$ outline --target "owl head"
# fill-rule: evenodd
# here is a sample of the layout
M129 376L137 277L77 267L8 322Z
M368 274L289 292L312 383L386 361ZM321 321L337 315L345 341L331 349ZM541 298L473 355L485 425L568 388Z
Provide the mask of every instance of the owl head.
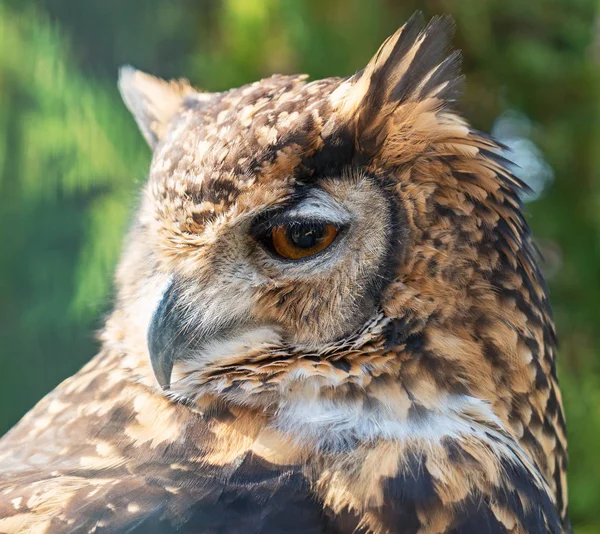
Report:
M448 18L434 18L426 27L417 15L382 45L367 66L353 76L308 82L305 76L276 76L221 93L200 93L183 80L166 82L126 67L121 71L120 90L153 152L152 165L118 273L118 303L104 334L105 341L127 354L138 353L166 394L192 400L211 394L231 403L275 407L297 394L317 411L320 402L348 399L401 412L405 418L448 408L508 428L540 462L543 473L563 472L553 464L564 461L563 423L554 365L554 334L546 292L518 195L524 185L508 171L496 141L472 128L455 110L461 86L458 52L447 53L452 24Z

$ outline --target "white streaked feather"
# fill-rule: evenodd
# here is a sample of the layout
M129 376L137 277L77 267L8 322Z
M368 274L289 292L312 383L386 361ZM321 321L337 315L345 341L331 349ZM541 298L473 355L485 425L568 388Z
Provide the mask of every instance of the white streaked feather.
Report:
M408 418L404 417L392 408L381 407L365 408L361 398L355 401L348 399L324 399L317 395L311 398L304 389L301 396L282 398L273 424L277 429L304 443L313 442L316 448L336 449L345 447L348 443L359 442L369 442L381 439L403 441L423 440L436 443L446 437L459 438L475 434L479 437L484 437L490 426L503 430L501 423L488 404L480 399L463 395L451 395L435 409L421 415ZM487 425L477 424L473 418L476 413Z
M324 220L334 224L342 225L350 223L352 219L352 214L337 202L325 191L321 189L313 189L306 198L286 211L286 216L292 218L302 218Z

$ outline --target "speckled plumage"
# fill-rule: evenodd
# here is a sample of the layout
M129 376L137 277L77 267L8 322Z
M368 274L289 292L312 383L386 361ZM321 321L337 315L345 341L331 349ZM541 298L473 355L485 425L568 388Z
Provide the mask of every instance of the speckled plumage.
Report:
M424 30L417 15L384 44L366 68L351 78L307 82L304 76L277 76L220 94L199 94L184 81L165 82L129 69L122 72L121 90L155 156L117 276L118 300L102 334L100 353L85 367L54 390L0 441L0 533L284 533L360 532L414 534L568 533L564 420L555 369L555 337L547 293L517 193L524 187L507 169L496 141L470 127L453 109L461 84L458 53L446 54L451 22L436 17ZM257 243L256 228L271 218L303 211L347 218L347 230L319 257L295 263L274 258Z

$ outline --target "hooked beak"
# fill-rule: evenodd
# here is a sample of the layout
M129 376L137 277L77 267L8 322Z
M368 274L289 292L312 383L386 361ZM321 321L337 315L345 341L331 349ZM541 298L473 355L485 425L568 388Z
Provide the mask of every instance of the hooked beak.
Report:
M160 386L165 390L170 389L171 375L175 361L181 358L186 343L184 337L185 325L183 321L182 314L177 305L178 299L178 294L175 281L171 281L153 315L148 331L147 340L151 364L156 378Z
M177 361L188 360L217 357L213 353L214 346L234 339L242 343L272 343L279 339L273 328L263 325L258 327L249 321L244 308L236 308L235 298L239 301L239 293L228 299L223 297L223 291L216 290L214 285L210 286L212 291L198 292L195 298L199 304L190 314L189 301L183 293L181 280L175 278L170 281L152 316L147 333L147 343L151 365L157 381L163 390L170 389L173 368ZM223 309L229 307L229 314L213 313L215 308ZM210 353L205 352L213 345Z

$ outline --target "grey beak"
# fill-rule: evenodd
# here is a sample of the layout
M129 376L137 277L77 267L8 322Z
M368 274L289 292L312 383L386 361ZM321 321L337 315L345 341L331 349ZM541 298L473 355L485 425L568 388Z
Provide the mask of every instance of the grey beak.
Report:
M170 387L172 370L175 362L182 354L186 344L183 333L184 328L181 313L178 309L178 295L175 281L172 281L165 292L162 299L154 313L148 332L147 340L151 364L156 378L161 387L166 390Z

